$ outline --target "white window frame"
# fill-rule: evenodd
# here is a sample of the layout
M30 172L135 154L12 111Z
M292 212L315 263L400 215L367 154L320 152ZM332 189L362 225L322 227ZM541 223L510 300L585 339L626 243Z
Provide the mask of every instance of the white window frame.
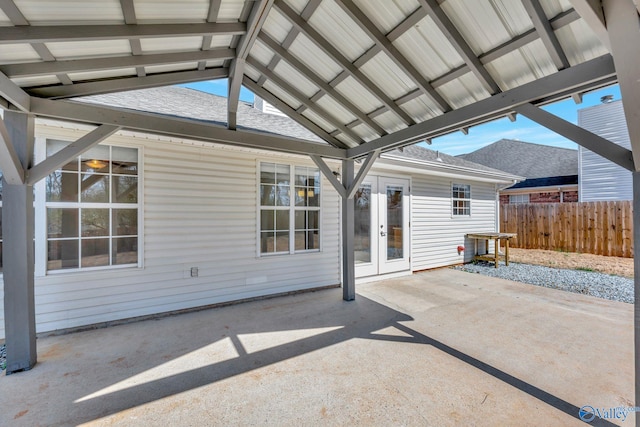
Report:
M119 142L103 142L97 145L121 148L132 148L137 149L138 184L137 193L137 203L99 203L65 202L46 202L46 177L35 185L36 202L35 202L35 247L36 253L35 274L40 277L50 275L70 274L127 269L142 269L144 256L144 225L143 221L144 201L143 196L144 181L143 146ZM137 209L137 225L138 231L137 262L128 264L48 270L48 253L47 208L68 208L77 209L83 207L101 209L109 209L110 213L112 209ZM62 137L37 137L35 150L37 163L46 159L46 150L47 140L74 142ZM107 237L111 243L113 238L111 226ZM69 239L81 241L81 234L77 238ZM79 227L81 227L81 222L79 217ZM81 258L81 252L77 255ZM110 178L113 173L109 172Z
M451 203L451 218L468 218L471 216L472 208L472 191L471 184L468 184L456 182L452 182L450 187ZM454 196L456 186L460 187L464 187L468 188L468 192L469 194L468 198L462 198ZM455 204L457 201L466 202L468 203L468 213L466 214L457 213L456 210L459 209L465 209L456 207Z
M529 204L530 202L530 196L529 192L524 194L509 194L509 204ZM526 201L524 198L526 195Z
M256 187L257 191L256 198L256 256L259 258L267 258L276 256L287 255L315 253L322 252L323 247L322 230L322 198L323 194L322 175L320 170L314 165L306 165L289 162L283 159L259 159L256 163ZM261 249L261 214L263 210L260 196L261 176L262 164L270 164L286 166L290 168L289 186L290 188L289 206L264 206L264 208L289 211L289 251L269 252L263 253ZM312 169L318 171L318 184L320 191L318 202L318 206L295 206L295 171L296 167L302 167ZM295 213L298 211L318 211L318 249L311 249L295 250Z

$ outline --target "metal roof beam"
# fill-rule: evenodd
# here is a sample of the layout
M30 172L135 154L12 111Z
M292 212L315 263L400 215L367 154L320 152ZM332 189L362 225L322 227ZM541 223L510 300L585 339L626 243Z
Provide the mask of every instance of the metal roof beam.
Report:
M306 155L313 154L325 157L342 159L345 155L345 150L327 145L255 131L234 131L202 121L170 117L165 115L140 112L70 101L57 101L38 98L33 98L32 107L32 112L38 116L77 122L96 124L107 124L147 133L180 137L209 142Z
M13 25L20 26L25 26L30 24L19 9L18 9L13 0L0 0L0 8L9 19Z
M425 8L434 22L446 37L474 74L485 87L490 94L494 94L501 91L497 84L485 68L459 32L451 22L438 3L434 0L419 0L420 5Z
M603 0L603 6L615 68L617 72L622 98L622 102L635 163L636 171L640 171L640 22L637 9L630 0Z
M313 99L309 99L302 93L290 84L269 70L255 59L250 56L247 60L247 63L257 70L260 73L265 76L275 84L297 99L300 103L320 116L329 123L346 135L357 142L363 142L357 134L347 127L323 108L320 107ZM344 143L342 147L345 148Z
M404 145L408 145L423 139L428 139L458 130L462 127L467 127L505 116L513 111L516 106L527 103L532 103L536 105L555 101L569 96L577 91L585 91L593 87L600 87L615 81L616 72L610 55L605 55L600 57L555 73L550 75L444 114L369 142L348 150L347 155L350 159L360 157L374 150L380 149L384 151Z
M366 88L385 105L409 125L414 123L413 119L356 67L335 48L318 32L314 29L289 6L282 0L276 0L274 4L287 19L297 28L307 36L314 43L328 55L348 73Z
M101 125L61 150L32 167L27 171L26 180L27 185L33 185L67 163L71 161L118 131L121 127L110 125Z
M0 45L20 43L39 43L54 42L107 40L174 37L217 35L243 35L246 31L246 23L202 23L180 24L110 25L77 25L0 27Z
M263 32L258 38L275 53L275 58L284 59L287 63L307 77L311 81L317 85L322 91L333 98L359 118L360 122L364 123L371 128L381 136L388 133L378 124L361 111L345 97L336 90L302 62L287 51L285 47L279 45L276 41Z
M134 56L124 56L44 62L19 63L0 65L0 71L10 77L20 77L48 75L62 73L71 73L102 70L141 67L152 65L160 65L187 62L192 62L231 58L235 57L235 49L215 49L215 50L153 54Z
M568 0L577 12L585 21L608 50L611 51L611 47L603 10L601 0Z
M532 21L537 32L540 38L558 70L570 67L569 62L549 22L541 5L538 0L522 0L523 5Z
M451 107L447 102L429 83L419 71L398 50L375 25L372 21L368 19L360 9L350 0L335 0L338 4L349 16L382 50L431 100L442 112L451 111Z
M1 118L0 120L0 169L7 183L17 185L24 184L24 170L5 124Z
M634 161L631 151L576 125L565 120L529 103L515 107L515 111L520 114L556 133L563 136L628 170L634 171Z
M242 83L253 92L273 105L292 119L313 133L336 147L343 146L343 143L322 128L311 121L297 111L268 91L256 82L245 76Z
M228 104L227 125L229 129L236 129L237 123L237 114L241 85L245 66L245 62L254 43L264 23L273 4L273 0L261 0L255 2L250 14L247 24L247 32L241 38L238 43L236 50L237 54L231 63L228 84Z
M213 68L211 69L162 73L154 74L141 77L127 77L123 78L75 83L71 85L62 85L38 87L28 89L28 93L35 96L54 99L59 99L132 90L165 86L184 83L219 79L227 77L229 70L226 68Z
M28 112L30 108L30 96L22 89L18 86L5 75L0 72L0 95L20 110Z

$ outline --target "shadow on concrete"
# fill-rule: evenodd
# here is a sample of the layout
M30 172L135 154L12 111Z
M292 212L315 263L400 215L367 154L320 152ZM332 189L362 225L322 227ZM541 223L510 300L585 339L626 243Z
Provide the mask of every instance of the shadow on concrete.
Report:
M337 292L326 291L314 294L314 298L306 298L305 306L312 306L312 310L293 309L298 304L296 296L287 301L275 300L246 304L238 311L239 306L211 310L190 314L198 317L195 322L206 322L208 341L193 337L188 340L175 336L145 337L151 339L164 340L163 345L179 347L188 341L198 344L187 348L182 347L175 357L197 350L199 345L204 346L215 342L214 336L229 338L236 348L238 357L156 379L120 390L77 400L71 404L74 414L81 414L80 419L74 416L73 423L88 422L190 390L210 384L354 339L381 340L431 346L579 420L579 407L539 388L411 328L402 323L413 320L411 316L361 296L351 302L337 302L335 298ZM329 327L339 327L288 343L249 353L242 345L240 335ZM141 372L164 363L166 359L161 361L153 354L136 354L135 371ZM396 328L408 336L387 335L376 332L389 327ZM114 370L108 381L114 384L127 378ZM597 418L588 424L598 426L614 426L610 422ZM201 334L202 330L194 327L194 330L185 330L184 334ZM360 361L344 360L345 367ZM176 321L178 318L169 318L162 321ZM238 319L238 313L246 315Z

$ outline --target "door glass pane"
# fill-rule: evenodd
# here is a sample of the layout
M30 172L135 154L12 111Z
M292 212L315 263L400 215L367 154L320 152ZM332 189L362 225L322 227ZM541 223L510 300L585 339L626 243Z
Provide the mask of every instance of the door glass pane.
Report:
M357 192L354 198L355 206L355 264L371 262L371 184L363 184Z
M387 186L386 194L387 234L387 259L390 260L403 258L403 186Z

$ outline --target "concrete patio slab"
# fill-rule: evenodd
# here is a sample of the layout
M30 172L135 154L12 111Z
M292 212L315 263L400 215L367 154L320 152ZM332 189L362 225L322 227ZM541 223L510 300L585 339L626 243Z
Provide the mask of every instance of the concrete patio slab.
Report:
M32 371L0 377L0 425L276 425L280 426L317 425L541 425L554 426L585 425L577 413L586 404L606 415L604 409L633 406L633 309L631 305L445 269L358 286L356 302L342 302L340 288L265 300L38 340L39 362ZM590 425L634 425L634 412L623 419L620 410L608 419L595 418Z

